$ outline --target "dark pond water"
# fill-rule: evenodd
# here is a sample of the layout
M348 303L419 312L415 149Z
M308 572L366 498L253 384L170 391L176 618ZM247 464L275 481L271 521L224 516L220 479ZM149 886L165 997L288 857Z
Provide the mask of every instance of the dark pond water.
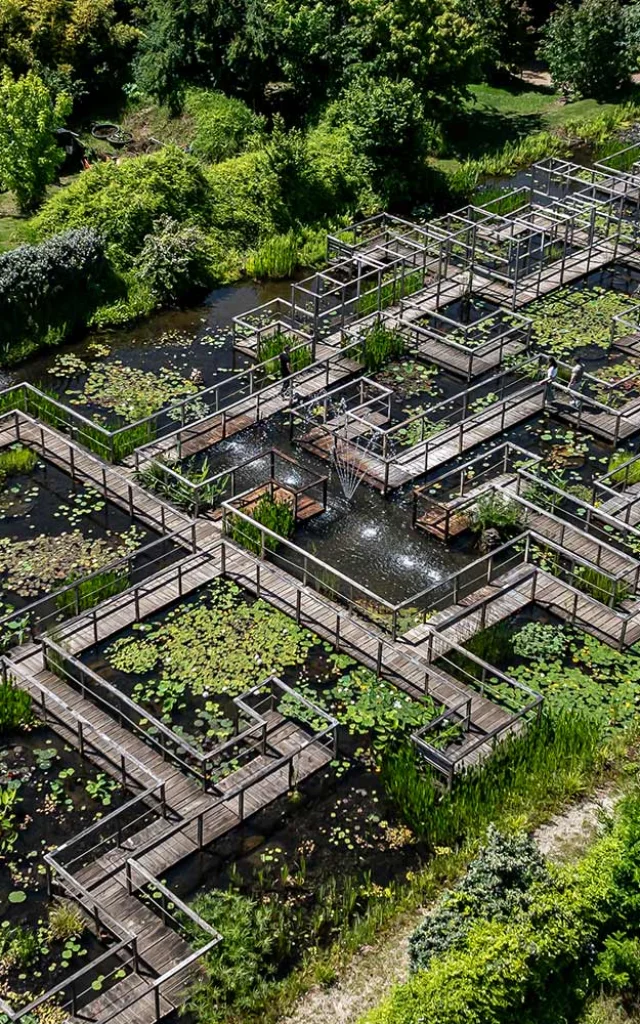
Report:
M237 716L232 694L239 695L237 669L229 668L229 679L219 680L231 693L219 692L217 683L206 687L193 686L185 668L184 677L160 651L158 663L148 672L133 666L130 672L113 666L112 645L128 638L139 642L150 629L160 629L177 614L176 625L190 609L219 609L218 591L203 586L196 592L176 602L145 620L143 632L134 628L128 628L82 653L82 660L98 675L134 701L144 712L157 718L199 750L208 752L231 735L231 721ZM277 676L288 685L308 684L321 692L335 683L341 673L330 661L331 647L320 641L311 647L301 664L284 664L277 669ZM240 688L242 692L259 683L270 670L258 667L251 677L242 678ZM242 591L238 603L251 607L257 600L248 592ZM191 624L186 629L183 644L197 643ZM225 754L226 761L244 755L249 750L238 748ZM158 685L158 677L164 669L171 680L171 686ZM238 620L238 646L243 648L242 630L246 624ZM155 727L147 722L150 737L155 733ZM212 646L210 657L218 657ZM226 617L232 617L233 611L225 611ZM204 645L207 639L201 635L201 641Z
M278 297L290 297L290 282L257 283L245 281L213 291L202 305L194 308L163 312L132 328L95 333L78 342L43 353L12 369L0 369L0 387L26 381L58 397L61 401L94 418L99 417L109 425L121 425L123 420L96 403L76 393L82 392L92 369L99 370L116 362L126 367L158 374L163 370L171 370L188 380L195 369L201 373L205 388L229 377L235 370L249 364L240 356L233 353L231 325L234 316ZM61 360L61 356L82 360L87 368L78 372L69 372L59 376L50 372ZM110 350L107 355L100 354L105 346Z
M327 511L297 527L293 540L296 545L390 602L400 601L440 580L463 566L476 556L471 538L466 537L457 545L447 546L414 529L412 523L412 492L408 490L386 499L365 484L360 485L351 500L345 498L336 472L330 465L290 441L288 423L282 418L273 418L206 450L200 457L208 459L212 473L222 471L273 446L294 458L306 469L320 476L329 475ZM299 565L299 558L282 547L281 555ZM296 484L296 476L293 470L282 482Z
M6 610L5 602L19 608L64 584L70 568L64 542L56 542L62 535L79 534L86 540L105 541L115 550L122 542L122 535L135 526L135 548L156 539L159 535L143 526L90 487L74 482L66 473L45 459L40 458L32 473L9 476L0 492L0 618ZM52 538L48 547L39 547L39 538ZM53 561L59 568L52 569Z
M0 737L0 787L17 787L14 824L17 834L11 847L0 856L0 912L4 927L25 929L33 938L32 948L10 967L0 962L0 981L8 986L10 1004L18 1008L25 1000L49 989L93 961L108 950L110 939L100 940L87 929L69 946L66 941L47 936L49 906L43 856L49 850L67 841L125 802L130 796L115 783L89 766L51 730L44 725L30 730ZM106 975L120 966L116 960L108 958L89 974L86 984L92 996L91 983L100 974ZM93 794L87 789L92 784L99 786Z
M329 912L347 890L356 893L350 917L362 912L370 902L384 897L384 887L405 882L407 873L418 870L427 859L427 851L403 824L396 810L385 797L377 774L358 763L337 781L328 774L316 776L301 788L295 801L285 796L222 839L169 873L168 884L184 899L190 902L214 889L233 889L260 902L277 900L294 941L287 943L285 955L274 961L273 970L280 977L295 965L311 945L327 945L335 935ZM320 905L328 912L318 921Z

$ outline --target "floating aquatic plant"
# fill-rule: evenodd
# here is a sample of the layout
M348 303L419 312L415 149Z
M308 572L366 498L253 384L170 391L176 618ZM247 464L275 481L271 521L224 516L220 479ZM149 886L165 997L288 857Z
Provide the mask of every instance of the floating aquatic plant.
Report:
M85 538L77 529L54 536L41 535L25 540L15 540L5 537L0 539L0 574L4 574L3 584L6 589L26 598L36 597L44 591L60 586L72 576L84 575L101 569L118 558L123 557L139 545L143 534L134 526L121 534L108 535L104 538Z
M199 388L172 368L164 367L156 372L128 366L117 359L110 363L92 368L82 389L78 391L70 391L72 405L94 404L99 407L111 410L128 422L133 422L181 398L197 392Z

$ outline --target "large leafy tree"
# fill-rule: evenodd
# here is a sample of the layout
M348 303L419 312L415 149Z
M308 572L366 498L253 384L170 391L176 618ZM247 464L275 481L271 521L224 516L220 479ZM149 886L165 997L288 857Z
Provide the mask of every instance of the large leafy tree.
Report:
M565 1L552 16L545 29L540 52L549 65L554 85L567 96L574 93L602 100L608 99L627 82L635 64L635 49L630 30L630 23L627 12L619 0L584 0L578 9Z
M366 159L373 186L384 204L406 201L422 188L425 161L432 138L429 126L425 121L422 103L411 81L407 79L396 81L383 76L376 80L362 78L353 82L327 112L327 118L335 124L347 127L355 150Z
M533 31L531 10L526 0L461 0L461 7L467 19L472 22L477 31L480 42L480 54L482 71L489 75L496 71L515 72L533 55Z
M14 191L21 211L31 211L44 196L48 184L54 179L64 154L55 141L54 129L60 126L71 111L71 100L64 94L60 94L54 99L40 77L32 71L16 79L7 68L0 78L0 188Z
M410 80L420 96L428 114L456 104L464 96L467 84L474 79L480 48L479 31L462 13L455 0L350 0L350 27L359 57L358 71L397 80Z
M78 93L96 94L107 89L112 92L114 84L124 80L139 34L133 24L128 0L0 0L0 63L19 75L34 68L49 78L62 78Z

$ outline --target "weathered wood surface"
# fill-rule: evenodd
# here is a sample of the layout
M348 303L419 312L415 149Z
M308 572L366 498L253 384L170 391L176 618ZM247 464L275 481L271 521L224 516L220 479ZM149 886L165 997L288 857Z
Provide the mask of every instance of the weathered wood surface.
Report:
M288 389L282 394L282 383L273 384L212 414L165 437L156 444L144 447L146 458L178 453L184 458L208 448L256 423L261 422L279 413L288 411L300 401L345 382L362 371L360 365L333 349L331 359L322 367L313 364L302 373L285 382Z
M419 443L404 451L400 449L386 461L379 454L359 448L356 444L345 442L341 449L341 460L354 466L370 486L382 490L394 490L418 478L497 436L540 413L544 406L544 388L538 384L527 388L459 422L445 428L425 441ZM321 457L324 450L316 443L314 449Z

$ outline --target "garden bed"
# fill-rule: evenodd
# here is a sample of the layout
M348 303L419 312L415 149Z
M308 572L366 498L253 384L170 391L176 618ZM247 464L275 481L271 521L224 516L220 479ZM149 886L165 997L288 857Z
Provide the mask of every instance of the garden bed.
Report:
M111 941L105 933L98 939L87 927L87 918L67 899L51 901L48 897L44 854L65 842L125 802L128 796L113 779L94 768L46 726L35 724L27 729L5 733L0 738L0 904L3 908L0 930L0 997L15 1010L62 982L108 950ZM103 977L119 965L106 959L83 986L95 994L101 989Z
M88 485L73 481L66 473L30 450L19 447L0 451L0 471L4 460L15 452L24 453L24 460L0 480L0 581L2 585L1 617L63 587L72 580L99 570L156 538L156 534L138 524L127 514Z

